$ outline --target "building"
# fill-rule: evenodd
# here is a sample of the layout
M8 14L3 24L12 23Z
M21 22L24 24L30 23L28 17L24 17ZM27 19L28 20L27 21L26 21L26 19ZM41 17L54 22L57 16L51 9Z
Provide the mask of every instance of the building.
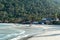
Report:
M56 20L53 18L42 18L42 20L38 23L41 24L52 24L52 21Z

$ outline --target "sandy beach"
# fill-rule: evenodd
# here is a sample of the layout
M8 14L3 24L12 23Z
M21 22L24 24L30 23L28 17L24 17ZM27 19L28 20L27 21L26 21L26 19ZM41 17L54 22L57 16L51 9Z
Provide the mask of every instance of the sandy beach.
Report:
M33 37L27 40L60 40L60 36L52 36L54 37L50 36L52 37Z
M33 25L33 24L30 26L30 25L23 25L23 24L11 25L12 27L10 27L10 24L9 27L7 28L7 26L6 27L4 27L5 25L4 26L0 28L0 30L2 30L2 32L0 31L1 33L4 33L6 35L5 39L3 38L5 40L5 39L8 39L8 40L60 40L60 25ZM5 30L8 30L8 32L4 32ZM11 31L12 35L10 34ZM4 37L3 35L0 35L0 36L3 36ZM2 30L2 29L5 29L5 30ZM15 35L14 33L16 33ZM5 33L8 33L8 34ZM1 28L3 28L1 29ZM8 28L10 28L8 29ZM9 30L9 29L11 29ZM14 32L15 31L15 32ZM9 34L9 35L8 34ZM16 37L15 37L16 36ZM10 38L10 39L9 39Z
M28 39L29 40L60 40L60 31L49 31L51 32L47 32L43 34L38 34L38 36L35 36Z
M41 34L31 35L30 36L29 35L28 36L27 35L25 37L22 37L22 38L21 37L18 37L12 40L17 40L18 39L18 40L60 40L60 27L57 26L57 25L32 25L31 28L43 28L43 29L46 29L44 30L44 33ZM22 27L22 29L29 29L29 27L25 28ZM59 25L60 26L60 25ZM20 38L21 38L21 39Z
M32 36L25 37L25 38L19 40L60 40L60 31L58 30L56 31L46 31L45 33Z
M54 28L53 30L51 26L51 28L47 27L44 28L46 28L45 33L40 34L36 35L35 35L27 40L60 40L60 30L59 30ZM59 28L60 29L60 27L56 27Z

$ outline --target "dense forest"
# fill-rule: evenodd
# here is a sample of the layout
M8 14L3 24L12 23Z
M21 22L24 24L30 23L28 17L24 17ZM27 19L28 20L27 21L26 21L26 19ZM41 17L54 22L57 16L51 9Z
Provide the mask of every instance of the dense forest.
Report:
M0 0L0 22L4 22L11 23L9 22L14 23L16 23L26 21L33 21L31 20L36 21L40 21L42 18L47 17L55 18L55 15L58 15L58 18L60 18L59 14L60 16L60 3L55 1L56 0Z

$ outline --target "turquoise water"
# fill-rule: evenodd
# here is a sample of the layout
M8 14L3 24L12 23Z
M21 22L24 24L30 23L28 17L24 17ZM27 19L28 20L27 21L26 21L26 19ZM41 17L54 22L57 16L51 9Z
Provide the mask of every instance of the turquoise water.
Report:
M41 32L43 29L41 28L26 28L28 27L24 28L21 28L17 29L12 26L15 26L15 24L10 24L0 23L0 40L10 40L19 36L24 37L26 35L32 35L40 32L39 31ZM17 27L22 27L19 25L17 25Z
M12 26L12 25L8 24L10 25L1 23L0 26L0 40L9 40L13 38L18 36L19 35L23 32L23 30L19 30L11 28L8 28Z
M19 31L15 29L0 29L0 40L7 40L17 37L19 34L20 36L23 31L21 30Z

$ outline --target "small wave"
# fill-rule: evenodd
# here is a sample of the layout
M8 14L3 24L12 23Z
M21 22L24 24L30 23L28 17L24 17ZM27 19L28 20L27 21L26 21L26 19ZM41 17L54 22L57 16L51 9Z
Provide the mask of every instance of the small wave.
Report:
M2 39L6 40L9 39L7 40L12 39L13 39L13 38L23 34L26 32L24 31L23 31L19 33L8 34L4 37L0 38L0 40L4 40Z
M15 38L20 35L24 34L26 32L24 30L20 30L14 29L0 29L0 33L1 37L0 35L0 40L9 40Z
M5 37L4 39L8 38L8 40L10 39L10 40L15 38L16 37L20 35L22 35L26 32L24 31L23 31L19 33L10 34L6 36Z

